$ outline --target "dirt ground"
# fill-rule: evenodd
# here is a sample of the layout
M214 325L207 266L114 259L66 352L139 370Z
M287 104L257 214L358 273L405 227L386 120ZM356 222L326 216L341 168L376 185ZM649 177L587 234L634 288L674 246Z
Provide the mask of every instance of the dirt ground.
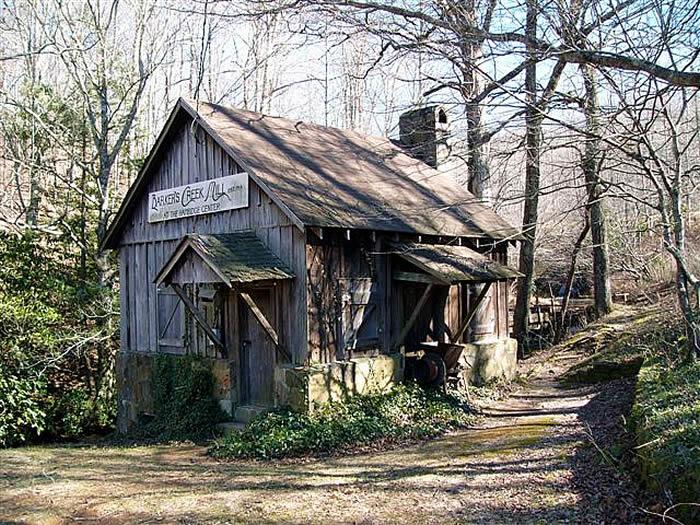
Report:
M617 380L601 386L566 388L556 378L581 356L570 346L564 353L551 351L522 364L529 380L508 399L490 405L479 427L453 433L432 441L374 453L284 462L235 461L226 464L207 457L204 448L191 446L111 447L89 446L40 446L0 451L0 523L64 524L69 523L144 524L172 523L193 524L262 523L446 524L455 523L531 524L576 523L642 523L646 516L640 511L634 485L611 460L605 461L597 449L614 446L622 427L622 416L631 401L633 380Z

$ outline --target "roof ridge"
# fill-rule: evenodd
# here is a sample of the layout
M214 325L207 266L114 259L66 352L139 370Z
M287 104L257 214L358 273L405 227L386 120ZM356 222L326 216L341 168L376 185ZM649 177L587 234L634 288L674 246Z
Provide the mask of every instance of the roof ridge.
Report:
M393 139L388 136L381 135L362 132L354 128L344 128L322 124L312 121L302 120L298 120L279 115L273 115L254 111L246 108L204 101L199 101L185 97L181 97L183 100L199 113L197 106L198 104L235 112L244 112L264 118L274 119L286 122L294 126L303 125L320 129L337 131L343 133L351 133L363 138L379 139L392 144L401 150L403 149L394 142L399 138Z

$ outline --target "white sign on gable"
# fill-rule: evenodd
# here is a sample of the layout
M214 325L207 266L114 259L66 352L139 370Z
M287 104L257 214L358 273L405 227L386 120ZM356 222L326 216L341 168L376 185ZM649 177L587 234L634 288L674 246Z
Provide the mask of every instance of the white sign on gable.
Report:
M150 193L149 198L148 219L149 223L157 222L242 208L248 207L248 173L239 173L232 175Z

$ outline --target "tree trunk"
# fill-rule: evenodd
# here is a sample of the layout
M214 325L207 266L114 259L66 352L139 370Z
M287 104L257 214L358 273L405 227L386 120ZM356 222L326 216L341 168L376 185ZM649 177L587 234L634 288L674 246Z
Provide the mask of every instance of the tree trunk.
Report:
M473 38L465 38L461 44L462 78L462 94L465 104L465 114L467 125L467 143L468 151L467 172L468 176L467 185L468 190L480 200L488 204L491 198L489 165L484 153L484 140L482 120L482 106L478 98L482 91L482 85L481 74L476 65L483 57L483 39ZM478 7L475 0L467 0L460 4L460 13L463 25L463 34L468 35L472 27L478 27L482 22L477 12ZM484 30L488 30L489 21L484 20Z
M534 47L528 44L528 53L531 60L525 71L526 123L526 172L523 217L523 235L525 239L521 243L519 266L520 272L525 276L519 279L514 319L514 331L519 343L519 356L523 358L526 352L529 317L529 305L533 287L536 229L538 217L538 207L540 179L541 114L537 105L537 70ZM536 37L538 4L536 0L527 0L526 35L534 41Z
M691 299L690 284L685 274L678 263L676 263L676 286L678 299L685 323L685 330L687 339L686 344L687 358L689 361L695 359L700 359L700 321L692 306Z
M685 321L687 360L700 359L700 304L694 309L692 302L691 287L693 283L693 277L689 276L686 244L686 228L682 206L682 194L680 190L680 165L681 161L678 148L674 146L673 151L675 163L675 172L674 183L669 193L670 197L669 202L670 213L664 226L664 241L667 249L674 257L676 265L676 285L678 300ZM696 297L699 304L700 302L700 284L695 279ZM671 130L675 137L676 130Z
M599 169L600 146L597 137L600 132L597 82L595 70L589 65L582 65L580 69L583 77L585 89L585 101L584 110L586 121L586 129L589 134L584 147L584 153L582 165L588 193L587 208L590 219L591 236L593 243L593 259L594 303L596 316L601 317L611 312L613 307L610 280L607 240L606 218Z
M582 248L582 244L587 236L590 229L590 222L587 216L584 221L584 225L574 245L571 256L571 262L565 285L565 288L562 300L561 315L560 322L557 326L555 334L555 343L561 342L565 334L565 321L567 313L576 270L578 257Z
M490 171L487 161L484 157L484 142L482 134L482 111L479 104L470 101L466 101L465 110L468 127L467 134L467 139L469 155L467 164L468 178L468 190L478 198L486 203L490 202L491 195L490 188Z

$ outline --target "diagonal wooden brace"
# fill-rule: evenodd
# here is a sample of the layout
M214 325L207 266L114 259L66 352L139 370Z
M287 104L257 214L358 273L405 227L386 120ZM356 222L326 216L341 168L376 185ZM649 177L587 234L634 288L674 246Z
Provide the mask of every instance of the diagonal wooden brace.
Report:
M225 354L225 347L202 314L179 284L175 283L171 283L170 285L183 303L193 316L195 320L215 346L224 356Z
M248 306L260 324L274 344L276 349L289 361L291 361L291 355L279 344L279 337L277 333L260 309L249 294L244 292L240 292L240 297Z
M399 349L401 345L416 321L434 286L433 284L428 284L411 315L402 329L396 341L393 346L394 349Z

